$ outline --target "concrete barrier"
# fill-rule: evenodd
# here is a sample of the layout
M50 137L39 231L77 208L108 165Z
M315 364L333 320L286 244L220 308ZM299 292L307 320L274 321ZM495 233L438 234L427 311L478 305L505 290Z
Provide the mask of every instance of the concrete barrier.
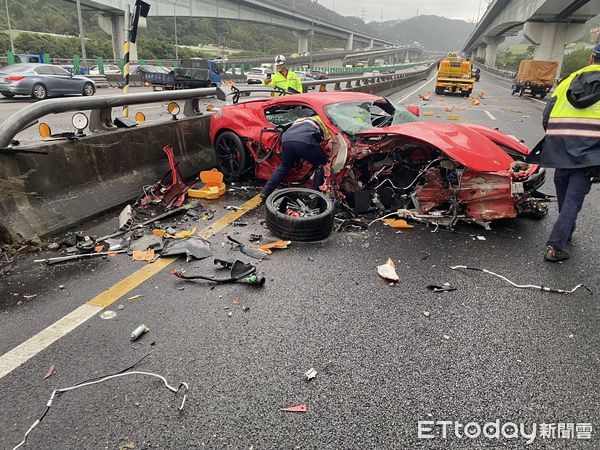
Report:
M35 146L35 151L47 151L47 154L0 154L0 241L7 242L22 241L57 233L94 216L128 202L142 194L142 186L150 184L162 178L169 169L162 147L172 145L184 176L192 176L200 170L215 166L214 153L208 137L210 116L206 115L156 124L144 124L135 128L88 136L72 142L63 141L47 142Z

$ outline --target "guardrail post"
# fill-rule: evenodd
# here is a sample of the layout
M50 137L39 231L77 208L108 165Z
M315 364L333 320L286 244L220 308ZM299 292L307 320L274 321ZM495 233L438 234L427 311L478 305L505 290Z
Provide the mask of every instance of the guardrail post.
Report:
M102 57L98 57L96 61L98 68L98 70L100 75L104 75L105 74L104 67L104 60Z
M43 56L43 63L46 64L50 64L51 62L51 58L49 53L44 53Z
M6 54L7 59L7 63L8 65L12 65L15 64L15 56L13 52L9 51L7 51Z
M91 110L89 127L90 131L111 130L117 128L112 121L112 107L106 107L108 108L96 109Z
M203 113L204 112L200 110L200 107L199 98L195 98L191 99L187 99L184 104L184 108L183 113L186 117L202 115Z
M118 64L121 71L122 72L124 68L124 58L120 58Z

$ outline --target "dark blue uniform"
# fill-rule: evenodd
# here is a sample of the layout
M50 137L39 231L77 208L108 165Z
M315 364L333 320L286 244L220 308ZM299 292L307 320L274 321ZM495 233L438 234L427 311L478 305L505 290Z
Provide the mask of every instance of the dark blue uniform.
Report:
M313 188L317 189L324 183L324 175L322 166L326 163L328 159L321 147L321 143L325 137L322 129L313 119L305 119L293 124L282 134L282 148L281 163L273 173L265 185L262 194L265 197L275 190L284 179L299 159L307 160L315 169L313 181Z

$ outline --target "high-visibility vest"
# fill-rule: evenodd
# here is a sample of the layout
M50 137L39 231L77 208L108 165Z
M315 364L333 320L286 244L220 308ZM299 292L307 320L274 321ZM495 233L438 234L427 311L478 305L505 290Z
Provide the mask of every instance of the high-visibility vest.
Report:
M276 72L272 75L270 84L263 81L263 85L267 85L272 87L276 87L286 91L290 88L298 92L299 93L303 93L303 88L302 83L300 79L297 74L288 69L287 77L283 76L280 72Z
M590 72L600 72L600 65L590 65L573 73L559 84L552 96L557 98L550 115L546 132L546 137L552 138L554 136L578 138L600 138L600 100L586 108L579 109L574 107L567 99L567 93L572 82L575 77L583 73Z
M304 123L309 123L313 124L317 128L318 128L320 132L323 139L329 139L331 136L331 134L327 127L321 118L317 115L309 117L296 119L293 125Z

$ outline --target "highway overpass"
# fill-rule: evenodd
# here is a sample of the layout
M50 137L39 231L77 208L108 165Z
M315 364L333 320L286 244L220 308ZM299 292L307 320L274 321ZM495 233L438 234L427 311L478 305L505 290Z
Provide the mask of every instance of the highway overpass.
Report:
M559 61L559 67L562 63L566 45L582 37L586 22L600 13L600 0L493 0L463 48L463 52L475 59L484 59L487 66L495 66L496 54L498 45L503 42L506 36L514 35L522 29L526 38L535 46L534 59Z
M151 5L150 16L161 17L192 17L215 18L259 23L282 27L292 30L298 41L298 53L303 53L309 51L309 38L316 33L344 40L346 49L352 49L355 41L362 43L369 47L388 45L395 43L382 38L361 33L336 25L317 17L311 17L290 9L286 9L281 6L256 0L145 0ZM100 21L101 27L113 36L113 46L116 53L120 54L120 48L124 39L124 12L129 2L125 0L81 0L82 7L101 12Z

